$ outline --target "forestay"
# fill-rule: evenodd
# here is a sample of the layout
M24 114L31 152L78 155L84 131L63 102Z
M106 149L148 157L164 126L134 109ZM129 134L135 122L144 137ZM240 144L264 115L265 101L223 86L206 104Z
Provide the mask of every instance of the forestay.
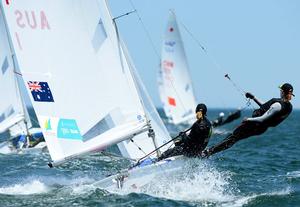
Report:
M160 96L162 101L164 110L167 116L172 123L176 124L180 123L185 122L194 118L194 110L196 105L191 79L189 75L188 69L188 65L186 56L178 25L176 21L176 17L174 13L170 12L168 23L165 31L162 49L161 68L159 72L159 76L158 80Z
M52 160L57 163L67 158L87 152L96 151L129 138L148 129L144 111L135 84L128 67L124 67L125 62L120 47L116 31L105 1L101 0L63 0L26 0L16 0L7 5L2 1L9 29L19 66L25 83L47 143Z

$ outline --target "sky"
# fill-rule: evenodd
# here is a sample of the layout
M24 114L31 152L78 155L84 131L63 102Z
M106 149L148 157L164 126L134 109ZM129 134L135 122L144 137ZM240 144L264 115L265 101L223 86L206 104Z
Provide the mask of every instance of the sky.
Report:
M300 108L300 78L300 1L294 0L209 0L108 0L111 11L114 17L121 15L136 9L136 12L118 19L117 24L121 35L127 46L139 73L155 105L159 107L162 105L158 95L157 78L162 42L163 32L166 26L170 9L175 11L181 32L189 65L189 70L193 84L197 102L202 102L211 108L229 108L244 107L246 103L245 99L239 90L252 92L255 96L264 101L274 97L279 97L279 91L278 86L286 82L291 83L294 87L295 97L292 101L294 108ZM194 39L200 42L207 49L207 54L202 50ZM236 87L223 76L228 73ZM184 25L192 35L185 30Z

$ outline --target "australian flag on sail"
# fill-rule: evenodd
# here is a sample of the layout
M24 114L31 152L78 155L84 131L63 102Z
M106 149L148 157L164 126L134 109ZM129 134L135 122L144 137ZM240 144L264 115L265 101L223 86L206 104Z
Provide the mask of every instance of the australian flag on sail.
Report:
M33 97L34 101L43 102L54 102L54 100L51 91L47 82L29 81L27 83Z

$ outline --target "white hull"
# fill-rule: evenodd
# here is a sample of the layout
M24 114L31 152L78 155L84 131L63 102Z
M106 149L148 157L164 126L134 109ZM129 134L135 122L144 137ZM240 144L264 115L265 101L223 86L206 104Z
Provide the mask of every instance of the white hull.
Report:
M110 176L95 183L95 186L107 190L111 192L116 191L123 189L130 191L136 191L140 190L149 184L153 181L162 177L163 176L167 176L173 172L178 171L184 167L186 159L182 156L178 156L176 157L172 157L162 161L156 163L141 167L136 167L125 171L115 175Z

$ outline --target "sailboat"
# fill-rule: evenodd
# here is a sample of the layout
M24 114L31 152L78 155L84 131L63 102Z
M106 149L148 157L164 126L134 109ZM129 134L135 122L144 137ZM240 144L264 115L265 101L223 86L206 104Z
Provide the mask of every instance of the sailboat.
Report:
M158 115L137 74L125 46L121 40L116 26L105 0L92 0L87 3L85 0L44 0L40 1L30 0L25 2L21 0L16 0L6 4L2 4L7 27L14 50L17 64L25 86L43 132L52 161L50 165L55 166L63 163L69 159L85 154L103 150L112 145L117 144L121 154L125 157L136 159L141 157L167 142L171 139ZM31 90L31 85L35 85L41 89L40 91ZM161 148L161 152L170 147L171 143ZM158 157L160 152L156 151L151 157Z
M28 150L41 149L45 147L45 143L38 143L35 147L29 148L29 140L23 140L26 141L25 146L21 141L22 147L18 146L18 142L17 138L22 135L25 137L30 133L31 134L37 133L40 130L37 128L33 128L28 111L24 101L23 95L25 95L21 93L21 83L18 79L15 72L15 65L14 61L12 57L12 52L10 46L2 11L0 11L0 69L1 67L0 76L0 95L1 99L0 104L0 134L8 130L10 139L7 141L0 143L0 154L8 154Z
M196 104L192 83L189 73L188 68L188 64L185 52L183 43L177 22L176 17L173 11L171 11L169 17L168 23L164 33L163 43L161 55L161 66L158 75L158 85L160 97L163 104L163 108L166 115L169 123L176 124L183 124L187 123L191 124L195 121L194 112Z
M140 187L151 181L155 175L182 168L180 164L181 159L173 157L159 162L147 162L154 159L172 146L172 140L160 118L139 77L125 45L121 39L114 20L111 15L106 0L90 0L87 4L86 0L44 0L40 1L30 0L15 0L8 5L2 4L8 31L11 37L16 59L25 86L43 132L51 158L49 166L54 167L64 163L70 159L103 150L116 144L122 156L140 161L132 168L98 182L98 186L108 189L126 186ZM41 91L37 92L31 90L32 84L41 87ZM170 166L175 160L179 161L176 165ZM145 156L150 159L141 160Z

